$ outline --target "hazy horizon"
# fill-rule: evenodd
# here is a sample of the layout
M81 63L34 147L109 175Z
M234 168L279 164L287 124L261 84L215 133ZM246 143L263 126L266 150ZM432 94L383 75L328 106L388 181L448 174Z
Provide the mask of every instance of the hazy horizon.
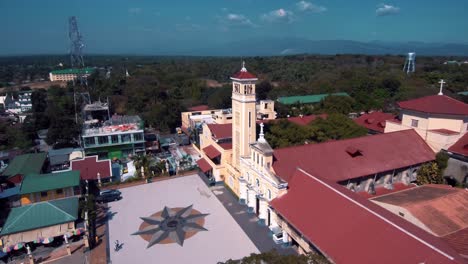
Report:
M119 0L110 2L83 0L62 1L48 0L40 1L26 0L0 1L0 23L5 26L0 28L0 34L4 37L0 45L0 55L66 54L70 45L68 37L68 17L75 15L78 19L78 25L85 44L84 54L107 54L178 55L186 51L204 49L239 42L247 42L259 39L293 38L311 40L346 40L362 42L414 42L468 44L468 38L462 25L468 25L468 17L464 14L468 7L468 3L454 0L440 1L432 0L424 1L420 0L410 1L397 0L389 1L364 0L357 3L334 0L298 1L238 0L240 1L218 0L186 1L177 0L158 3L154 1L127 1Z

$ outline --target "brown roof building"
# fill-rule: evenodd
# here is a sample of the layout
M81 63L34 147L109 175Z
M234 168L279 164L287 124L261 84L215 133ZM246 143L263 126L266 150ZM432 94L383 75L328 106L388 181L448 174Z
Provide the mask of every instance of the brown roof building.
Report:
M463 256L468 258L468 191L464 189L455 188L445 185L425 185L419 187L406 190L385 195L371 199L372 201L388 210L438 237L445 239L451 245Z

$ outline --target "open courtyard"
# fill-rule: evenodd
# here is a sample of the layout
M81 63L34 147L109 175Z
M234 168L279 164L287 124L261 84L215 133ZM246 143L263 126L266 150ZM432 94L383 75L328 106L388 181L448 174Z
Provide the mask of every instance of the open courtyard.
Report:
M122 200L115 202L109 203L109 237L110 259L113 264L126 263L215 263L232 259L239 259L252 253L260 253L257 248L213 193L200 178L197 174L128 188L122 189ZM117 240L121 250L115 250L115 244ZM140 217L147 217L144 222Z

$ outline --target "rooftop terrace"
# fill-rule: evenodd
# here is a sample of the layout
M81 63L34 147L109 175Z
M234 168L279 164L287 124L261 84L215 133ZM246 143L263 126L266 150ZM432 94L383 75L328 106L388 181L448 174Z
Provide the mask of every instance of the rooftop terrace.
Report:
M83 126L83 136L100 135L120 134L121 133L143 130L144 127L143 122L139 116L124 116L114 115L110 120L104 121L100 121L96 120L92 122L87 121Z

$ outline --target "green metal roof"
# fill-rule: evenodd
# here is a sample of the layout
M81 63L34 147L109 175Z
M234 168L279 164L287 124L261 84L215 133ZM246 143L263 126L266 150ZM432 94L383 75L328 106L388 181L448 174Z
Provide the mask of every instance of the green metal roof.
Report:
M78 197L67 198L37 203L29 205L13 208L10 212L6 221L0 233L0 236L51 226L71 222L77 220L78 216Z
M22 182L21 187L20 194L25 194L34 193L51 190L70 187L79 186L80 180L80 171L68 171L64 172L45 174L29 174L25 176Z
M313 103L318 103L326 97L330 95L339 96L350 96L345 92L341 92L339 93L323 94L309 95L299 96L281 97L277 99L280 103L288 105L296 103L308 104Z
M68 69L56 70L50 72L53 74L90 74L95 71L95 69L90 67L86 67L88 68L78 69Z
M463 92L458 92L458 94L466 96L467 94L468 96L468 91L461 91Z
M27 154L16 156L3 173L2 175L11 177L19 174L23 175L36 173L36 174L40 173L43 165L46 159L47 153L37 153L33 154Z

